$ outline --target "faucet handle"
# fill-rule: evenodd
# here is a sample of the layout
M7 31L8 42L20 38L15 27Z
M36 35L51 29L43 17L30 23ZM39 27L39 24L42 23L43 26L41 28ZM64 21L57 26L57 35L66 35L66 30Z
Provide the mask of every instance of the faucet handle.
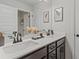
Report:
M13 33L15 37L17 34L17 32L15 31Z
M20 32L19 34L20 38L20 42L22 42L22 36Z
M22 36L20 32L19 35L20 36Z

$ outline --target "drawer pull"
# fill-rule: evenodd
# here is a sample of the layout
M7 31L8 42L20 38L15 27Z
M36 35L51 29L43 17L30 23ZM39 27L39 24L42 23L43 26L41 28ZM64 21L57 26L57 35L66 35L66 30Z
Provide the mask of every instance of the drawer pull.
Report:
M79 37L79 34L77 34L76 37Z
M53 46L48 49L54 49L56 47L54 46Z

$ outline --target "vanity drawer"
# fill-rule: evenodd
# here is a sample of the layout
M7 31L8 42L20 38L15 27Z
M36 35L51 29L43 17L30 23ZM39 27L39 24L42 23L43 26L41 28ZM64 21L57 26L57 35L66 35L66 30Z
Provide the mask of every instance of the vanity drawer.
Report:
M60 46L63 42L64 44L64 38L58 41L57 42L57 46Z
M48 59L56 59L56 51L55 50L48 55Z
M56 47L55 41L54 43L52 43L48 46L48 50L49 52L53 51Z

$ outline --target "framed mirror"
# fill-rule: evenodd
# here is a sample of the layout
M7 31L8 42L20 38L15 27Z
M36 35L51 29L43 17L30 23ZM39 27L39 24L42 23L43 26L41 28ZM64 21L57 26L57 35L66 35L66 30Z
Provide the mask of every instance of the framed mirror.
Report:
M27 3L25 4L29 5L31 10L30 9L28 13L28 11L24 11L19 9L18 12L18 33L19 31L22 35L23 36L31 34L35 34L39 32L44 30L47 31L49 30L47 29L51 29L52 25L51 24L52 16L51 18L52 14L52 11L51 13L52 9L52 0L47 0L45 1L41 0L43 1L37 0L38 1L32 0L33 1L29 0L24 1L26 0L20 0L20 2Z

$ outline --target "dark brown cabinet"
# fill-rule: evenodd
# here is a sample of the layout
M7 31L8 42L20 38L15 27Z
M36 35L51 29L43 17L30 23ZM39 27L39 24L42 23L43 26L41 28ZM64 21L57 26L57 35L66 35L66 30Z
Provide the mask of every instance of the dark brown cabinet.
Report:
M64 59L65 58L64 51L64 44L61 45L61 46L57 48L57 59Z
M47 59L56 59L56 43L54 42L50 44L47 46Z
M26 56L18 59L65 59L65 38L66 37L62 38L54 42L53 42L50 44L32 53L28 56Z
M57 59L65 59L65 39L60 39L62 40L57 41Z
M65 59L65 37L52 43L47 46L47 54L48 58L46 59Z
M18 59L47 59L47 47L42 47L44 48L41 48L38 50L31 53L20 58Z

